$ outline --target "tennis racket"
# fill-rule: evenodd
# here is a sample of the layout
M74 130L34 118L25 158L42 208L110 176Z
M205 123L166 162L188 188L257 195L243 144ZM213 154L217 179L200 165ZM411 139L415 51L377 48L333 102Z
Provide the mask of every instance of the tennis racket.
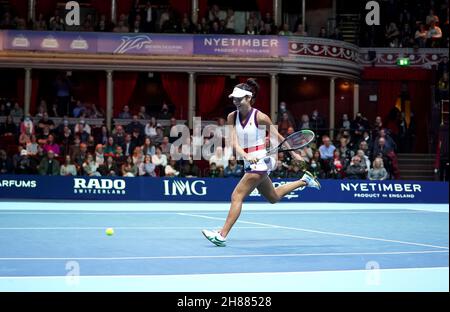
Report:
M315 133L310 130L300 130L300 131L293 133L286 138L278 146L271 149L267 152L267 156L280 152L286 152L298 150L306 146L312 142L315 138Z

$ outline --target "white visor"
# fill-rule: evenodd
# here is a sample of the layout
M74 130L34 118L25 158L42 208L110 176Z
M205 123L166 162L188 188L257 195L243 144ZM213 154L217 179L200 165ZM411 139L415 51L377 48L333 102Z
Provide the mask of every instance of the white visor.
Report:
M251 97L253 96L252 92L235 87L232 93L232 94L229 95L229 98L235 97L236 98L241 98L245 96L249 96Z

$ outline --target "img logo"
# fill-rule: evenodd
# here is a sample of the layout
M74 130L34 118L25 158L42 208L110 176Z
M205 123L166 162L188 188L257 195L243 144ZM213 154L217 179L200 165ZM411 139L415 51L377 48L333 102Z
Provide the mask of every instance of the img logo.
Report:
M365 8L366 10L370 10L366 15L365 19L366 23L369 27L374 25L379 26L380 24L380 6L378 2L376 1L369 1L368 3L367 1Z
M166 180L164 180L164 196L170 196L185 195L190 196L194 195L199 196L205 196L207 192L207 188L205 185L205 181L200 180L194 181Z

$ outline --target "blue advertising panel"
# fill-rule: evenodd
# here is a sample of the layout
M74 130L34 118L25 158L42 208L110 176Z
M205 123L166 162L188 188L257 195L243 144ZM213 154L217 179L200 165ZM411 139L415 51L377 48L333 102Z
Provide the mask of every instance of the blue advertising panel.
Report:
M194 54L203 55L224 55L233 56L256 57L273 57L288 56L288 38L279 36L245 36L223 35L199 35L194 37Z
M45 31L30 31L8 30L0 32L3 39L3 45L0 38L0 46L5 50L43 51L91 53L101 53L131 55L208 55L250 57L274 57L287 56L289 52L287 37L279 36L254 36L232 35L200 35L178 34L122 33L65 32Z
M239 180L231 178L199 178L191 179L138 177L134 178L118 178L64 177L29 176L2 175L0 179L0 198L9 199L43 199L144 201L182 201L229 202L231 194ZM328 202L351 203L449 203L448 183L440 182L412 181L378 181L356 180L322 180L322 190L306 188L298 189L286 195L282 201L287 202ZM247 201L264 202L264 198L256 190L248 196ZM273 180L275 188L291 180Z
M9 30L4 33L4 50L46 51L68 52L85 53L97 53L97 34L85 32L65 32L43 31L42 32L28 31Z
M191 35L171 35L147 34L141 33L143 34L101 34L98 38L98 53L126 54L159 55L193 55L193 39Z

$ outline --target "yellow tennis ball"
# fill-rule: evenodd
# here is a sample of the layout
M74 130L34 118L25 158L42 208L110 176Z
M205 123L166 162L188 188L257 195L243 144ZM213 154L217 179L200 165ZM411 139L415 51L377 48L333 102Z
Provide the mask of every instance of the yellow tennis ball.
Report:
M112 228L107 228L106 231L105 231L108 236L110 236L114 234L114 229Z

